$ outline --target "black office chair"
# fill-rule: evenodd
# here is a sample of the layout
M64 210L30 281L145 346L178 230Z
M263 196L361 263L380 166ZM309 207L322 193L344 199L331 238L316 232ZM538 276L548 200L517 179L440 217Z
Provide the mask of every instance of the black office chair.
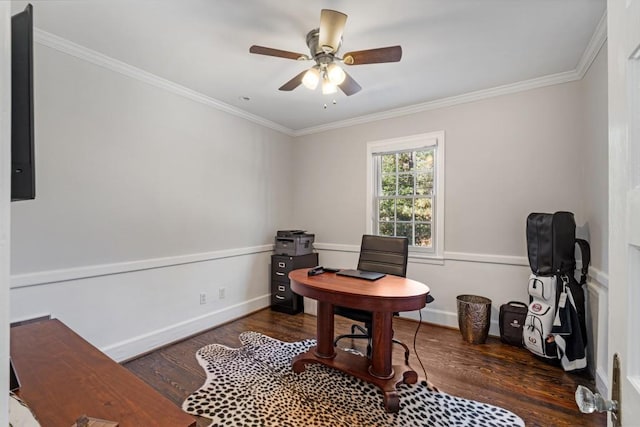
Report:
M395 237L368 235L363 235L358 266L358 270L365 270L406 277L408 254L408 241L406 237ZM367 357L371 357L372 325L372 312L339 306L335 306L333 313L363 323L364 327L357 324L351 325L351 334L339 335L334 341L334 347L342 338L363 339L368 339L367 352ZM405 362L408 363L409 353L408 346L394 338L393 342L403 346L405 350ZM400 313L393 313L397 316ZM357 329L361 333L356 333Z

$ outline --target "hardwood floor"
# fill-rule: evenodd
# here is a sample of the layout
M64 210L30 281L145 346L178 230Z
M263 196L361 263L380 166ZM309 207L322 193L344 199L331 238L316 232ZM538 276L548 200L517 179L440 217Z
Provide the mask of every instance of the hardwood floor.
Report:
M579 383L595 390L594 382L582 375L564 373L562 369L537 359L527 350L503 344L496 338L490 337L484 345L473 345L465 343L457 330L422 323L417 336L417 351L426 369L429 381L442 392L499 406L514 412L524 420L527 426L606 426L606 416L602 414L581 415L575 403L574 392ZM233 347L239 347L238 334L251 330L285 341L294 341L315 337L316 317L304 314L288 315L266 309L128 362L123 365L179 406L186 397L204 383L205 373L195 360L195 352L204 345L218 343ZM418 323L410 320L394 318L395 336L412 348L411 365L420 375L424 375L413 351L413 339ZM335 335L348 332L351 322L336 316ZM394 361L402 361L402 351L395 345ZM364 352L364 340L356 340L357 348ZM197 426L207 426L206 420L200 419Z

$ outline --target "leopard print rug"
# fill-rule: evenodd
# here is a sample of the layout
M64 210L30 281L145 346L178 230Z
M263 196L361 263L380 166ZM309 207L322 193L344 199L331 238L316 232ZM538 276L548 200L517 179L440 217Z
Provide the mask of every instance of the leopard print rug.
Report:
M271 426L275 427L322 426L434 426L438 427L459 426L486 426L499 427L524 426L523 421L513 413L498 407L449 395L435 390L425 383L398 386L401 407L398 413L392 414L384 412L382 393L373 385L319 364L307 364L304 372L297 374L291 370L291 359L315 345L315 340L286 343L255 332L245 332L240 335L241 347L236 349L216 344L205 346L197 352L196 357L207 373L205 384L186 399L182 407L187 413L212 419L210 426Z

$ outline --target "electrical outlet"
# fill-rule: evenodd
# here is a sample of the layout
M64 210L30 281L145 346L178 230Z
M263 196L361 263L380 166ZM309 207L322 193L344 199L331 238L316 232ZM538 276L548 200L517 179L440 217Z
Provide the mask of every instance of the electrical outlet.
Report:
M226 289L224 287L220 287L222 288L219 288L219 299L224 299L226 295Z
M205 293L201 293L200 296L200 303L201 305L206 304L206 295Z

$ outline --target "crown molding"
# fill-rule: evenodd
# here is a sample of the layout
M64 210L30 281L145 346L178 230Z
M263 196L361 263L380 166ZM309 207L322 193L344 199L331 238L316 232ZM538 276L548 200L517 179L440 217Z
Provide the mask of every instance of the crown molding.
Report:
M38 43L59 51L88 61L94 64L166 90L219 110L247 120L293 137L308 135L388 119L444 108L534 89L581 80L584 76L607 39L607 15L605 11L575 69L570 71L550 75L482 90L371 114L317 126L297 130L293 130L210 97L125 63L37 28L34 29L34 39Z
M299 130L293 132L294 136L302 136L371 122L399 117L408 115L472 102L524 91L578 80L581 78L575 69L571 71L564 72L492 88L471 92L464 94L399 108L371 114L341 121L319 126L311 127Z
M607 39L607 13L606 9L598 24L576 68L576 72L578 73L580 79L582 79L588 70Z
M34 39L37 43L75 57L82 59L99 66L179 95L221 111L247 120L290 136L294 136L292 130L283 126L220 101L188 88L113 58L37 28L34 28Z
M381 120L394 118L426 111L458 105L490 98L548 86L576 81L582 79L595 59L598 53L607 40L607 14L605 10L592 36L575 69L570 71L554 74L510 84L436 100L414 105L362 116L324 125L316 126L294 131L293 136L302 136Z

